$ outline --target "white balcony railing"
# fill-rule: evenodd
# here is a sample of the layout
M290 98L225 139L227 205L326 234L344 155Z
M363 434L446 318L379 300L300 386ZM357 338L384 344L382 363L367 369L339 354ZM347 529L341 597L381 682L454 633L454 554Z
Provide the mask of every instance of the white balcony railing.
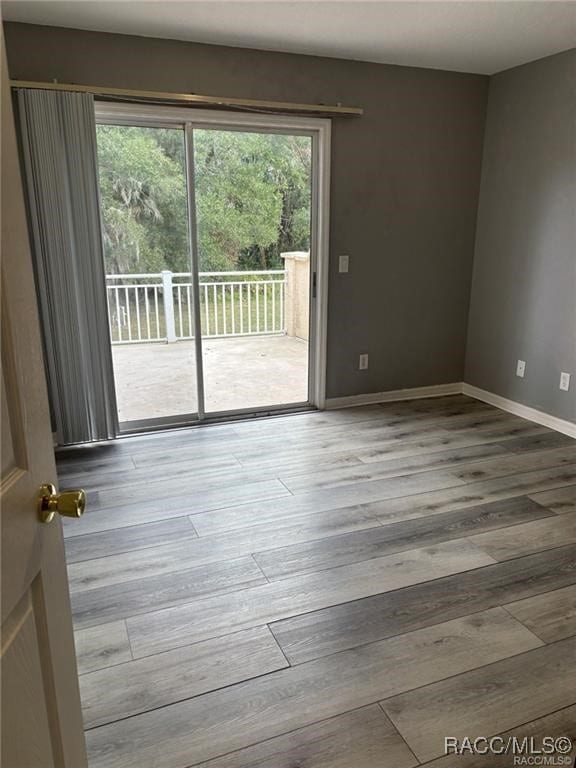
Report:
M164 272L154 274L122 274L106 276L109 321L112 343L121 344L160 341L174 341L194 338L191 273ZM286 334L285 309L285 270L246 272L215 272L199 274L199 295L201 330L204 337Z

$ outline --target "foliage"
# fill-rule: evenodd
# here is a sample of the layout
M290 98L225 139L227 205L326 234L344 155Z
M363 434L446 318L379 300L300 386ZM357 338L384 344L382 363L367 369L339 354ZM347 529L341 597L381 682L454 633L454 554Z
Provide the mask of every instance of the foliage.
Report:
M170 154L162 145L162 137L169 131L131 127L98 126L98 150L100 177L100 189L105 248L106 271L111 273L159 271L166 268L184 272L188 267L186 209L186 186L182 163L183 144L179 158L177 149Z
M194 131L194 164L200 271L282 268L280 252L309 249L311 141L308 137L198 129ZM178 272L189 271L184 133L180 130L100 125L98 129L98 145L101 199L107 273L156 272L167 269Z

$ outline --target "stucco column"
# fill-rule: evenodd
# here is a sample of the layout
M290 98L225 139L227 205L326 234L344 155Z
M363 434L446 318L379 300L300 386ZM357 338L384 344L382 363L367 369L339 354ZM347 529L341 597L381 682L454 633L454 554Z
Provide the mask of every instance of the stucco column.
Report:
M305 340L309 339L309 296L310 276L309 272L310 258L309 252L288 252L280 254L284 261L286 274L285 305L286 331L288 336L294 336Z

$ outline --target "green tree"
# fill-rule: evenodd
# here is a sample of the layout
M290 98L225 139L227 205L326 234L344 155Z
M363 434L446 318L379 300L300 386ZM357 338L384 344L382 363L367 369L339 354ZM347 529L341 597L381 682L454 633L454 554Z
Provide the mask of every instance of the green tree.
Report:
M201 129L194 132L195 151L194 164L200 271L215 271L235 269L264 269L281 267L280 252L309 248L311 140L307 137ZM98 144L101 195L107 271L112 273L153 272L168 268L174 271L189 271L184 133L180 130L116 126L98 126Z
M107 272L114 273L158 271L168 268L177 271L189 270L186 206L187 202L184 169L176 156L170 157L162 147L158 129L100 125L98 129L98 149L101 201ZM178 134L183 143L183 132L171 131Z

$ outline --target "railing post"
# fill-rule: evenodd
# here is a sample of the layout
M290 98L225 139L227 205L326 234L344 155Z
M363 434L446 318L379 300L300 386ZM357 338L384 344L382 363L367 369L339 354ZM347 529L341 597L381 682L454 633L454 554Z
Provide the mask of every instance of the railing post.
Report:
M294 336L306 340L309 336L309 316L310 252L287 252L279 254L284 261L286 273L284 313L285 313L285 331L288 336Z
M171 343L177 340L175 329L175 322L174 309L173 294L172 271L164 270L161 274L162 278L163 292L163 302L165 325L167 342Z

